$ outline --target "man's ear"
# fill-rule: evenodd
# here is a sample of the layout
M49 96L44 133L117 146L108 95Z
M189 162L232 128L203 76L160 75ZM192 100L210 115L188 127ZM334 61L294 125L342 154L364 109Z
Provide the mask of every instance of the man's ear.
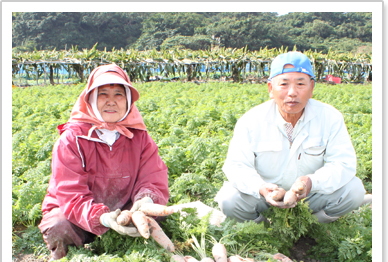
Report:
M309 80L312 82L310 82L311 86L311 93L310 98L312 98L313 94L314 86L315 88L315 83L314 79Z
M272 100L273 98L273 94L272 90L273 86L272 87L272 82L269 81L267 84L268 86L269 95Z

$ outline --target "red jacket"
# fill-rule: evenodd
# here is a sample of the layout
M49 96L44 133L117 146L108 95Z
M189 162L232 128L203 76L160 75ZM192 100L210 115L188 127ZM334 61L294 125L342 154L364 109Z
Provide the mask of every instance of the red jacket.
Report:
M169 197L167 168L158 154L158 147L146 131L135 129L130 129L134 136L130 139L122 135L111 147L100 140L94 130L90 140L87 139L87 134L92 124L82 123L68 123L58 127L61 135L53 147L52 162L52 174L46 195L42 205L43 215L58 206L69 221L85 230L97 235L105 233L108 229L100 224L99 219L101 214L122 208L145 196L150 196L156 203L165 205Z

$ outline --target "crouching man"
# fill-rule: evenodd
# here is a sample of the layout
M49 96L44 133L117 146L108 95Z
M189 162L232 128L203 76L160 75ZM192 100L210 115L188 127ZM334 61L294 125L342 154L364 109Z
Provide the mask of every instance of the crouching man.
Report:
M215 199L226 216L233 218L240 222L248 220L259 222L265 219L260 214L271 206L282 208L293 208L300 199L306 198L310 208L317 217L319 222L328 223L336 220L347 213L359 207L364 202L365 190L361 180L356 175L357 159L342 114L332 106L312 99L315 78L311 64L307 56L299 52L289 52L280 55L273 60L268 83L268 89L271 100L252 108L239 119L235 127L234 134L229 146L227 157L223 167L223 171L228 179L218 193ZM285 205L283 201L274 201L270 193L279 187L288 191L297 180L306 185L306 192L298 196L296 202L290 205Z

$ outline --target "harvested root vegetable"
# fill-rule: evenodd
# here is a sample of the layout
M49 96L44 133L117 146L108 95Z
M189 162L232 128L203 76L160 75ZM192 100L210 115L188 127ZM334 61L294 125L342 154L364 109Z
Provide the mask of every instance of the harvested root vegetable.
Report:
M292 191L297 194L301 195L305 193L307 189L307 188L306 184L301 181L298 181L296 182L292 185L291 190Z
M294 260L292 260L286 256L280 253L275 253L277 254L273 255L273 259L276 259L276 261L288 262L292 262Z
M146 217L148 221L149 226L151 235L157 243L158 243L169 252L175 252L175 248L173 243L172 242L164 232L157 222L152 218L150 217Z
M216 262L227 262L227 253L226 249L224 245L220 243L215 243L212 249L212 254Z
M241 260L239 261L246 262L255 262L254 259L250 258L244 258L238 255L235 256Z
M297 197L296 192L295 194L292 190L285 192L284 200L284 204L288 206L290 206L297 202Z
M186 256L184 257L185 261L186 262L200 262L198 260L191 256Z
M173 212L174 214L174 208L172 207L168 207L163 205L151 203L144 203L146 204L142 204L139 210L143 212L145 214L149 216L167 216L172 214Z
M271 196L273 200L278 201L284 200L283 199L286 192L285 189L281 188L277 188L277 189L271 192Z
M125 210L120 213L120 214L117 218L117 223L120 225L124 226L129 225L132 221L132 214L134 213L127 210Z
M203 258L200 262L214 262L214 260L213 259L209 257L207 257Z
M135 211L132 215L132 220L134 225L135 225L139 232L141 236L148 239L150 235L150 229L146 215L143 212L139 211Z
M242 261L239 257L235 256L231 256L228 258L228 262L242 262Z
M184 257L174 254L176 255L174 255L171 257L170 262L186 262Z

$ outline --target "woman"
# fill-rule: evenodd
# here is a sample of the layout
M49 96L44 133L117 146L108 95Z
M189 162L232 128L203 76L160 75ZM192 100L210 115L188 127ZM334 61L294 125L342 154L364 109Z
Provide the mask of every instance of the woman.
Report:
M126 72L116 65L112 64L99 67L92 71L86 87L79 97L71 113L69 121L65 124L58 127L61 135L53 147L52 162L52 174L46 195L42 205L43 218L39 227L51 253L52 259L59 259L67 255L68 245L74 245L79 246L93 241L95 236L104 234L111 228L121 234L132 236L139 236L137 228L128 226L119 226L115 220L123 209L137 210L144 202L152 202L165 205L169 198L167 168L158 154L158 147L148 134L141 116L134 103L139 97L139 93L132 85Z

